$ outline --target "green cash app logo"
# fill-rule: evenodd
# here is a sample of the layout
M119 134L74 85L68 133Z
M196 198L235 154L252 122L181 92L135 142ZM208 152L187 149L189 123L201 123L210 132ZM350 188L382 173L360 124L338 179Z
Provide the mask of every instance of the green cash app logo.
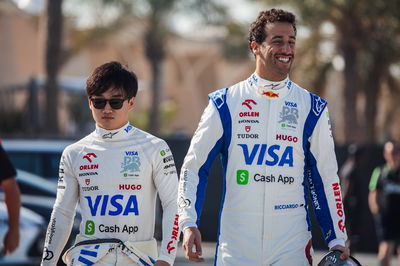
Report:
M85 226L85 234L88 235L93 235L95 232L95 223L93 221L89 220L87 220Z
M237 176L235 177L237 177L236 181L237 179L237 184L241 185L245 185L248 184L249 176L249 172L246 170L237 170Z
M165 156L166 154L167 153L163 150L161 150L160 153L161 156Z

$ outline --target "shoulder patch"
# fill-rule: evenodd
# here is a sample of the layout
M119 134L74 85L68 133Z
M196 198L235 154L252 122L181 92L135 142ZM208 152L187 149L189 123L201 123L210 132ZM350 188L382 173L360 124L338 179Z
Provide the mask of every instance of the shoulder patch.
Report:
M313 94L312 95L312 109L313 113L317 116L320 116L321 113L327 104L327 102L323 99L317 95Z
M209 94L209 99L211 99L214 103L217 109L219 109L225 104L226 100L226 95L228 88L224 88L216 91Z

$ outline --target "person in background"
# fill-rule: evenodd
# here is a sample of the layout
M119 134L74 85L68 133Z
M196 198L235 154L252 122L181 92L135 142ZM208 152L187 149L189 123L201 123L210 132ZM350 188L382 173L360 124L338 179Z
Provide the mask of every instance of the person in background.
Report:
M77 205L79 205L82 218L80 232L76 238L75 245L65 252L62 259L69 265L151 265L162 266L173 265L179 234L177 208L176 202L178 179L172 153L165 141L135 127L128 122L128 114L133 108L138 88L138 80L134 73L118 62L110 62L97 67L88 78L86 85L89 106L96 124L95 131L65 149L60 162L57 196L49 223L43 252L42 265L56 265L69 236L74 218ZM162 225L162 242L159 256L157 250L157 244L154 238L156 195L159 194L163 210Z
M15 251L19 247L20 233L19 223L20 217L20 206L21 208L20 191L16 179L16 171L14 167L8 157L1 144L1 138L0 141L0 186L4 192L5 198L5 202L7 207L8 215L8 229L3 242L2 252L7 255Z
M400 262L400 226L400 143L398 142L387 141L384 145L383 153L386 163L379 167L375 168L371 176L369 187L369 197L368 199L370 210L374 218L379 244L378 257L381 266L388 266L396 247Z
M368 195L368 189L366 183L370 181L365 175L364 171L367 157L365 148L360 145L353 144L348 147L348 157L340 169L339 174L341 181L343 201L346 217L346 227L349 238L348 243L353 255L356 251L359 244L361 234L365 230L363 214L367 203L363 199L364 195Z
M179 223L183 231L183 247L186 258L192 261L202 262L201 234L198 228L209 170L215 158L220 154L223 171L223 189L215 265L312 265L311 227L308 215L307 197L310 196L325 240L329 249L342 251L341 258L346 260L351 254L345 244L346 239L345 220L335 152L326 101L302 88L289 79L289 73L295 57L296 35L295 15L279 8L261 11L255 22L251 24L249 32L249 46L256 60L255 72L247 79L227 88L209 94L209 103L201 118L182 167L178 194Z

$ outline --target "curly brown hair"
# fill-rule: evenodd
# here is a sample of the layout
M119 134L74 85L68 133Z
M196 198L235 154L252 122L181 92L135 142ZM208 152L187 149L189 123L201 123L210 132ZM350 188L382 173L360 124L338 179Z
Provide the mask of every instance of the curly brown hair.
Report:
M265 25L269 23L280 22L286 22L292 24L295 34L297 33L296 24L296 20L295 15L290 12L280 9L274 9L262 11L259 14L256 20L250 25L249 32L249 36L248 38L250 50L252 51L251 46L251 42L254 41L259 44L263 42L267 36L265 29Z

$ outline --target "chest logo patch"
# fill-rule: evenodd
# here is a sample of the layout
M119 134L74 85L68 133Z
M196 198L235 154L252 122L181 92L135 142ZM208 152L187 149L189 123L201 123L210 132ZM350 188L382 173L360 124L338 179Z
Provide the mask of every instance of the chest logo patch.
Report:
M296 107L284 106L283 105L282 110L280 113L280 120L277 122L282 124L297 125L298 123L298 119L299 117L298 110Z
M128 173L140 172L140 168L141 164L139 154L138 156L138 152L134 152L130 151L129 152L125 152L125 154L123 162L121 164L121 169L120 173L125 173L130 172Z

